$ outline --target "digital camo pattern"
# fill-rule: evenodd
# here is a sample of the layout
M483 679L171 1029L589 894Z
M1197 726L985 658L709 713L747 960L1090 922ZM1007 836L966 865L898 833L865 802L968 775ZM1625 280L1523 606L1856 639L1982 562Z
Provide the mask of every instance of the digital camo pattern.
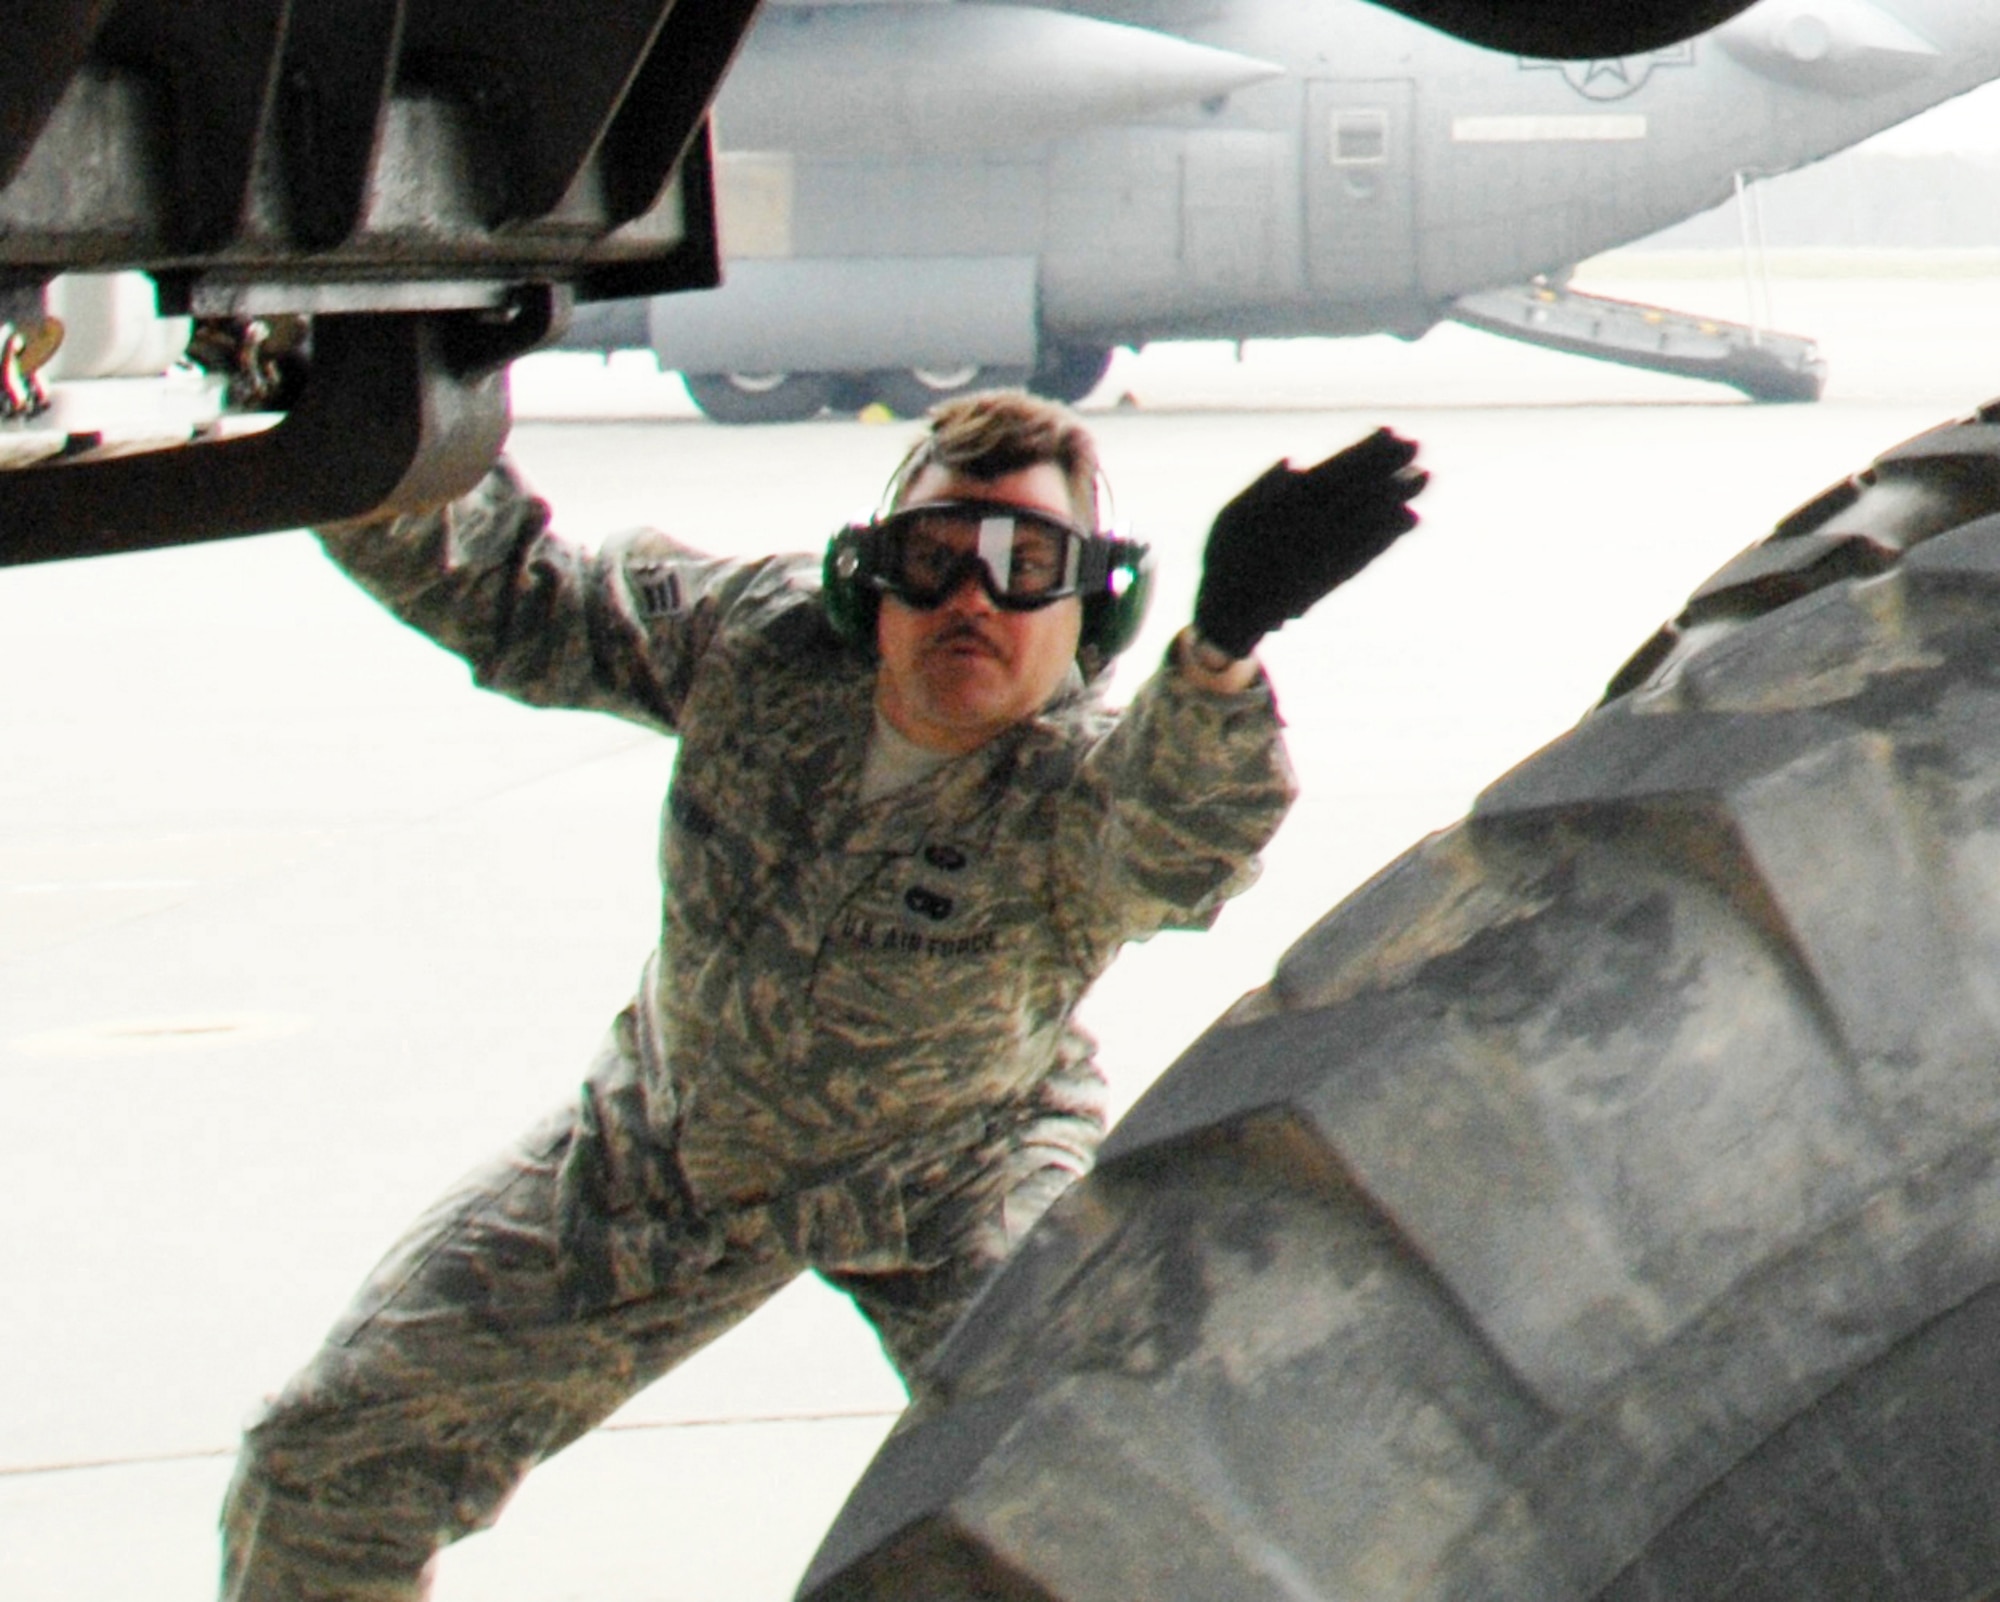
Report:
M547 509L502 470L445 514L325 536L329 551L401 617L468 659L479 683L529 702L611 711L680 735L682 748L662 827L663 939L643 982L633 1043L651 1129L676 1145L697 1199L706 1206L760 1199L854 1164L883 1145L951 1130L967 1116L1032 1100L1079 998L1123 943L1172 925L1201 925L1242 886L1293 794L1268 687L1217 697L1163 670L1119 717L1079 690L1041 717L903 790L860 805L857 787L872 723L874 665L824 626L806 557L742 564L702 558L655 531L637 532L592 555L547 536Z
M502 469L446 512L322 534L328 552L402 618L468 659L479 683L532 703L611 711L679 736L682 746L662 825L663 933L634 1001L615 1022L578 1102L427 1215L379 1269L321 1353L252 1431L225 1517L225 1594L235 1598L410 1598L435 1546L488 1521L518 1477L808 1267L852 1293L906 1377L1041 1209L1090 1161L1103 1126L1102 1082L1071 1011L1122 943L1170 926L1202 926L1249 878L1294 791L1268 687L1212 696L1162 669L1119 716L1076 686L1041 716L901 791L861 804L857 791L873 717L874 665L825 626L807 557L719 562L644 530L590 554L548 536L546 508Z
M841 1254L845 1194L838 1185L707 1216L693 1212L669 1152L637 1127L630 1059L614 1032L579 1100L445 1197L382 1262L315 1358L249 1432L224 1514L223 1595L235 1602L407 1602L423 1594L425 1568L438 1546L490 1524L523 1475L756 1307L824 1253ZM943 1335L987 1275L1088 1160L1098 1132L1092 1120L1049 1114L1024 1127L992 1126L957 1153L912 1162L896 1205L915 1257L935 1265L880 1272L822 1269L869 1317L905 1376Z

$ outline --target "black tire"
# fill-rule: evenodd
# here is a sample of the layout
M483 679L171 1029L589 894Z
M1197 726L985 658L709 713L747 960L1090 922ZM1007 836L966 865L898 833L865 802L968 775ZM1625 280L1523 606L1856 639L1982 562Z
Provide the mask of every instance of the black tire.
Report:
M868 384L875 399L900 418L920 418L934 405L964 394L991 388L1017 388L1025 385L1030 372L1024 367L967 364L950 367L881 370L869 375Z
M830 381L827 375L812 373L737 374L684 374L682 379L693 403L711 420L729 424L771 423L804 421L818 415L829 403Z
M2000 1594L2000 705L2000 402L1978 417L1918 438L1807 506L1719 574L1615 680L1603 706L1333 911L1177 1063L1111 1136L1096 1174L1065 1195L947 1343L816 1559L804 1596L882 1602L1227 1602L1310 1596L1365 1602L1975 1599Z
M866 372L852 373L828 373L828 409L837 415L854 416L875 402L874 374Z
M1056 344L1045 347L1036 368L1028 380L1028 385L1035 393L1072 405L1081 402L1093 392L1109 371L1114 352L1107 347Z

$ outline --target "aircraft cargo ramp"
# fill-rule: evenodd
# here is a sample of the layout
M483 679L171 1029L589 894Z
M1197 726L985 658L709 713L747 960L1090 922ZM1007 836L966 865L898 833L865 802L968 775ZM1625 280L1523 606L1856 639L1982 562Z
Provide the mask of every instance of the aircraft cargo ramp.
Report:
M1450 313L1451 320L1503 337L1643 369L1724 383L1759 401L1813 401L1821 397L1826 367L1814 340L1731 322L1537 283L1479 292L1457 300Z

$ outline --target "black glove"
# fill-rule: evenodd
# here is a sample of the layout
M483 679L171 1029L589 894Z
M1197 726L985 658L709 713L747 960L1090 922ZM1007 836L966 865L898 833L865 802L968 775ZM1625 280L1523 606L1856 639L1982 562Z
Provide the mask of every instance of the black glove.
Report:
M1227 504L1213 521L1193 618L1199 636L1234 657L1247 657L1264 634L1301 615L1334 588L1355 576L1419 520L1406 503L1426 485L1428 474L1411 466L1418 446L1384 428L1303 472L1281 460Z

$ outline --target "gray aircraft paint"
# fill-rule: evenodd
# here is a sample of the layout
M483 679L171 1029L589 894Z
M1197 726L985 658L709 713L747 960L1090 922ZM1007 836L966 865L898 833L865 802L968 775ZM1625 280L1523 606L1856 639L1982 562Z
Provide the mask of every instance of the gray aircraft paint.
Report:
M940 386L979 370L1011 377L1063 350L1091 353L1163 339L1422 333L1466 294L1550 274L1727 200L1738 172L1778 174L1823 157L2000 74L2000 11L1950 0L1766 0L1709 35L1642 55L1584 63L1531 60L1475 48L1360 0L1151 0L1073 8L891 2L865 5L778 4L759 23L717 106L726 285L633 308L587 309L568 343L586 347L651 344L665 365L693 373L842 373L857 404L873 370L938 369Z

